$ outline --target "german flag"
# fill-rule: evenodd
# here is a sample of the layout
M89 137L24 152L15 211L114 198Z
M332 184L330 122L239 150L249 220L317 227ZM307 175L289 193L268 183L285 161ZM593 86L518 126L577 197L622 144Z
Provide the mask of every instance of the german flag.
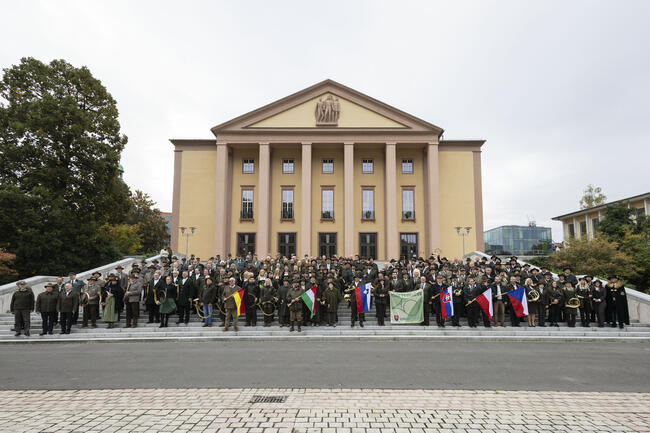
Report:
M237 308L237 317L238 317L243 313L245 313L244 296L244 291L245 290L241 289L236 292L233 295Z

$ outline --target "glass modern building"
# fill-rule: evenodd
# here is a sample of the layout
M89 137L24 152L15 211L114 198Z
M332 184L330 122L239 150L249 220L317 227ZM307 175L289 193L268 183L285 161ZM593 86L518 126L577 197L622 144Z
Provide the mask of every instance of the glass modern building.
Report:
M485 250L486 254L503 255L546 255L553 252L551 228L532 226L502 226L484 232Z

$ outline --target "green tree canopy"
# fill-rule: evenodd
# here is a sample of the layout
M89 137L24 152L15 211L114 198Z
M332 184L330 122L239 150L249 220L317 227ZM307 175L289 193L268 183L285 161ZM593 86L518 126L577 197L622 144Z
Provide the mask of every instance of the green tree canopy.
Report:
M602 193L602 189L599 187L595 187L590 183L583 192L583 196L580 200L580 209L585 209L600 205L605 204L607 197Z
M86 67L77 68L63 60L55 60L47 64L33 58L23 58L19 64L3 70L0 92L0 248L17 256L13 265L21 278L37 274L61 275L70 270L77 271L109 262L135 250L141 251L144 245L139 237L130 241L125 239L140 232L127 226L133 204L129 189L118 177L120 154L128 139L121 133L116 102L99 80L94 77Z

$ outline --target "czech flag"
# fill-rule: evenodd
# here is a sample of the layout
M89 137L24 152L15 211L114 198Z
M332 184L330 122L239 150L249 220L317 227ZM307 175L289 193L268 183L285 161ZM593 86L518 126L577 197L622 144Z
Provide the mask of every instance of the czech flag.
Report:
M492 293L492 289L490 288L476 298L476 302L480 305L484 312L488 316L488 320L491 320L493 313Z
M245 306L243 301L244 297L244 291L242 288L233 294L233 297L235 301L237 309L237 317L241 315L243 313L245 313Z
M446 287L448 288L444 289L440 296L439 295L441 306L441 310L443 319L446 319L454 315L453 302L453 293L450 287Z
M368 312L370 308L371 292L371 283L366 283L366 284L356 287L355 291L356 297L357 313L363 313Z
M513 308L517 317L522 317L528 315L528 311L527 298L525 291L525 287L520 287L520 288L507 292L507 294L513 306Z

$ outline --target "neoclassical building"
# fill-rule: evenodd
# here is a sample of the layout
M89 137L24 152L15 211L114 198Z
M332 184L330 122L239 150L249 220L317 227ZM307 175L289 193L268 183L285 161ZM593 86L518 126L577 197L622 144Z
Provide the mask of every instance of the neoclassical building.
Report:
M483 221L481 175L481 150L484 140L441 140L443 129L335 82L327 80L212 128L213 139L174 139L174 180L171 236L173 249L184 253L187 239L182 236L180 227L195 227L194 235L189 238L189 251L202 257L253 252L263 256L276 254L360 256L385 260L403 255L425 256L439 251L448 258L461 257L463 240L466 252L483 249ZM458 233L457 227L462 227L464 239Z

